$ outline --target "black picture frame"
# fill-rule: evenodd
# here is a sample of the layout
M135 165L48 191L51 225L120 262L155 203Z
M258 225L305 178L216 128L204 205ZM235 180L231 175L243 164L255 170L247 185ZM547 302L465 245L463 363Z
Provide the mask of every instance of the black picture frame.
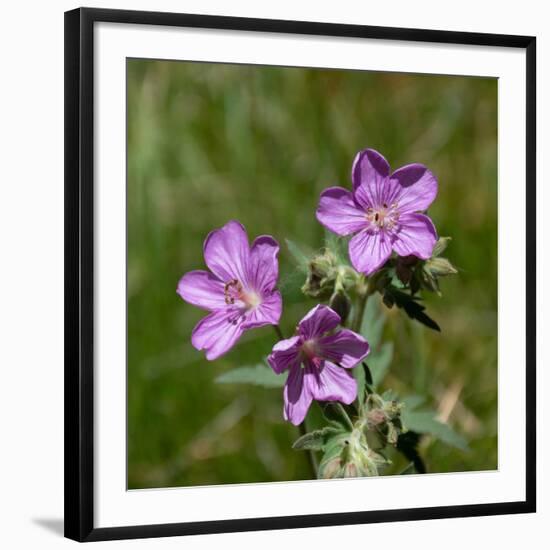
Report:
M535 174L536 156L536 37L308 22L136 11L81 8L65 13L65 455L65 536L78 541L89 541L325 526L536 512L536 371L536 312L536 229ZM526 239L526 392L526 497L524 501L422 508L245 519L101 528L94 528L93 410L94 312L94 245L93 136L94 42L93 27L96 22L285 33L453 44L518 48L526 50L526 180L527 184Z

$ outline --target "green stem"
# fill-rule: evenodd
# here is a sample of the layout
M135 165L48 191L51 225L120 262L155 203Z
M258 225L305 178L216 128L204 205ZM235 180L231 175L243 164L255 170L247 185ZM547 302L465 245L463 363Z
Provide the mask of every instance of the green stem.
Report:
M355 310L353 322L350 328L353 331L360 334L366 305L369 294L368 293L368 287L364 284L365 288L362 288L358 293L355 305ZM364 396L359 396L358 394L356 401L358 410L361 416L363 414L364 406L363 400ZM356 368L362 369L363 365L358 365ZM367 384L365 380L365 388Z
M285 339L281 330L280 326L278 324L276 325L272 325L279 339L281 340Z
M317 479L317 462L316 457L313 450L309 449L307 453L307 458L311 473L314 479ZM300 437L306 434L307 430L306 419L298 426L300 435ZM279 325L273 325L273 327L279 340L283 340L285 339L281 329Z
M358 296L355 309L356 310L351 328L352 331L359 333L361 329L362 321L364 314L368 296L367 292L361 292Z

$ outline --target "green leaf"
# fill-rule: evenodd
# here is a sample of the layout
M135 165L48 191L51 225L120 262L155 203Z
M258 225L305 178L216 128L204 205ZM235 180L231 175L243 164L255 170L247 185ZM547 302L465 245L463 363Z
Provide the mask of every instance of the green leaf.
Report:
M340 264L350 265L348 257L348 239L342 238L333 233L329 231L325 231L325 247L333 252Z
M303 272L307 274L309 262L311 257L311 253L305 250L305 248L292 241L288 239L285 239L286 244L289 252L293 258L296 263L298 269Z
M398 395L394 390L390 389L387 389L381 396L384 401L391 401L396 400L398 399Z
M416 320L428 327L439 332L441 331L439 325L424 312L425 308L423 305L418 302L419 298L406 293L392 285L388 285L384 290L383 299L384 304L389 308L393 307L394 304L399 308L404 310L407 315L412 319Z
M407 410L411 411L417 408L425 402L425 397L418 395L410 395L400 400L403 402Z
M363 361L362 364L364 374L365 384L372 387L374 383L372 373L369 367L365 361Z
M360 409L362 407L363 403L367 396L367 394L371 392L373 388L373 379L372 374L369 367L364 360L361 364L356 366L353 370L353 374L356 380L357 384L357 397Z
M286 305L287 302L294 303L303 301L303 294L301 289L304 283L305 278L303 272L297 269L281 276L279 282L278 287L283 297L283 301Z
M334 427L329 426L322 429L307 433L302 436L293 443L292 448L296 450L314 450L318 451L323 450L330 437L341 432L341 431Z
M365 337L373 349L377 347L380 342L385 321L385 316L381 314L380 307L378 301L374 299L374 296L371 296L366 305L361 325L360 333Z
M226 372L215 379L216 383L233 383L250 384L270 388L279 388L284 386L287 376L284 374L278 375L268 366L262 363L252 366L248 366L242 367Z
M364 401L365 395L366 380L365 371L362 365L357 365L352 372L357 383L357 398L360 405Z
M390 367L393 356L393 348L394 350L393 342L386 342L381 346L377 352L372 352L366 359L367 363L372 374L373 387L377 387L382 382Z
M425 434L429 434L449 445L457 448L463 451L468 451L468 446L466 440L459 434L454 431L449 425L436 420L434 411L426 410L408 410L405 408L402 412L402 420L406 429Z

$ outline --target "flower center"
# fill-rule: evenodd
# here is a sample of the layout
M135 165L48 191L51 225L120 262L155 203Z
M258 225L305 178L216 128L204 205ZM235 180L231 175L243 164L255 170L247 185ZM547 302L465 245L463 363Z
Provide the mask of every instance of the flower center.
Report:
M261 297L257 293L252 291L253 292L245 292L241 293L241 299L246 305L247 309L253 309L260 305L261 301Z
M225 301L227 305L233 305L238 301L242 302L247 309L255 309L261 302L261 298L257 292L244 289L242 283L235 278L224 284L224 291Z
M399 218L398 203L393 203L389 205L385 202L381 206L374 208L369 207L366 212L366 218L372 225L380 229L392 229L397 225Z
M301 350L304 355L311 360L315 358L318 354L317 342L313 339L309 339L304 341L301 347Z

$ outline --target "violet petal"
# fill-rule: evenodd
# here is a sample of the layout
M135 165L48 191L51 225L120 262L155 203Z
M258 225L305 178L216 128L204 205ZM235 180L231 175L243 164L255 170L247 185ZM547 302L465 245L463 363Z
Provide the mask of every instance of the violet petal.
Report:
M409 213L400 217L399 224L399 229L395 236L395 240L393 244L393 248L399 256L407 256L412 255L422 259L427 259L431 257L437 238L437 232L432 222L428 216L416 213Z
M361 184L366 185L374 191L384 179L388 177L390 172L390 167L386 159L379 153L372 149L366 149L357 153L352 166L352 181L354 192Z
M264 292L269 292L273 290L277 282L278 276L278 261L279 245L273 237L265 235L256 238L251 246L248 274L248 284L257 291Z
M399 211L401 214L422 211L426 210L431 204L437 195L438 187L437 180L431 171L421 164L409 164L395 171L390 178L391 182L398 187L398 191L391 202L397 202Z
M340 323L341 319L339 315L329 307L325 305L319 304L308 313L299 323L299 330L300 334L304 340L310 339L321 335L326 332L335 328Z
M360 272L369 275L375 271L385 263L390 256L392 251L392 239L390 235L384 231L379 231L363 230L351 239L349 245L349 252L351 261L355 269Z
M304 373L306 371L298 366L290 370L284 389L284 416L285 420L289 420L292 424L297 425L302 423L306 415L313 398L308 384L306 383Z
M364 209L359 208L355 202L351 192L340 187L332 187L325 190L321 193L319 204L316 213L317 220L328 229L341 236L349 235L359 231L368 225L365 215Z
M226 307L224 292L224 285L217 277L206 271L197 270L186 273L180 280L177 289L177 293L187 302L198 307L211 311Z
M278 375L288 369L297 368L300 366L300 350L299 346L301 339L297 336L296 336L280 341L273 347L272 352L267 358L269 365Z
M323 357L345 368L353 368L369 354L369 344L362 336L348 329L342 329L334 334L328 335L322 338L318 341L319 351Z
M221 228L213 231L207 237L204 244L204 255L205 261L210 270L216 275L225 283L235 279L244 284L247 282L247 278L250 253L247 234L243 226L237 221L230 221Z
M315 382L312 383L312 393L314 399L322 401L338 401L347 404L352 403L357 396L357 383L353 376L346 370L326 360L324 365L315 378Z
M263 298L261 304L252 310L245 313L245 318L242 325L243 329L247 329L264 326L269 324L276 325L280 319L282 311L282 298L279 291L274 291Z
M213 360L228 352L242 334L243 330L241 325L242 319L239 312L236 308L227 308L213 312L201 320L195 327L192 333L191 340L193 346L198 350L205 350L207 360Z

